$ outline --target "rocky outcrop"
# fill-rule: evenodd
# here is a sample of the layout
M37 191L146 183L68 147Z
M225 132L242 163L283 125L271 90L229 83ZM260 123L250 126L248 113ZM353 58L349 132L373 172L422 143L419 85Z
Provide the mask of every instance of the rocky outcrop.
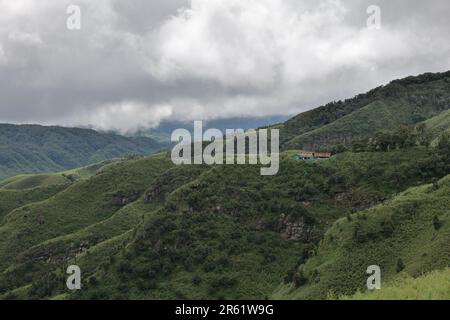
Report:
M288 240L306 242L308 243L317 240L317 233L314 228L310 226L305 223L303 218L298 219L293 221L291 217L282 213L279 220L279 231L283 239Z
M118 206L121 207L133 202L139 198L139 193L135 192L132 192L128 194L115 194L117 195L113 196L112 203L114 206Z

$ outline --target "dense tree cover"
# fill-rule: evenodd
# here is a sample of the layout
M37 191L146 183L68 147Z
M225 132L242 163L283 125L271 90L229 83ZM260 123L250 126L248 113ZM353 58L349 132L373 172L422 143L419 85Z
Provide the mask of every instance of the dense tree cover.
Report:
M106 133L100 133L93 130L75 128L47 127L32 125L18 125L0 124L0 179L24 173L51 172L75 168L109 159L133 154L148 155L162 148L161 144L152 139L143 137L137 138L132 138Z

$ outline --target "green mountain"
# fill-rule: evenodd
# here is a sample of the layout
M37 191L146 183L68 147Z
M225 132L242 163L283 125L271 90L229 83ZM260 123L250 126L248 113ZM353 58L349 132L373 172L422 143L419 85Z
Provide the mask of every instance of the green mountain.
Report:
M124 137L113 134L101 133L92 130L75 128L49 127L34 125L20 125L0 124L0 179L11 177L18 174L27 173L50 172L67 170L99 162L104 160L133 154L148 155L160 149L164 146L152 139L143 137L136 138Z
M450 71L445 73L427 74L393 81L386 86L382 86L348 100L335 102L301 114L289 120L280 126L282 134L282 143L283 149L330 149L337 143L349 144L355 140L369 138L379 131L386 129L392 129L402 125L413 125L435 116L448 109L450 104Z
M268 126L274 123L282 122L288 119L288 116L271 116L269 117L251 117L229 118L202 121L203 131L210 129L218 129L224 132L228 129L241 129L245 130L250 129L254 129L265 126ZM171 135L173 131L179 128L184 128L193 134L194 128L193 121L162 121L158 127L151 129L139 131L136 135L149 137L161 142L169 144L170 143Z
M386 123L377 118L395 106L386 86L339 104L334 103L300 115L280 125L284 150L280 155L280 170L276 176L261 176L258 165L215 166L197 165L174 166L167 151L147 157L123 159L58 173L18 176L0 182L0 298L7 299L223 299L293 299L338 298L347 299L395 297L450 298L440 282L448 280L450 228L450 138L442 129L450 104L432 108L426 101L445 86L449 73L399 80L392 83L407 88L411 96L423 96L424 110L407 103L398 106L403 112ZM292 156L299 152L288 146L295 141L305 141L307 135L319 139L310 146L327 149L332 145L336 152L331 159L324 161L298 161ZM384 292L365 292L367 266L374 264L381 266ZM73 264L80 266L82 273L82 290L70 293L65 286L66 267ZM336 139L331 133L340 128L347 133L349 123L346 117L362 120L352 128L351 139ZM379 123L378 129L367 132L362 111L370 123ZM430 288L424 288L424 279L431 279ZM333 146L339 140L340 148Z

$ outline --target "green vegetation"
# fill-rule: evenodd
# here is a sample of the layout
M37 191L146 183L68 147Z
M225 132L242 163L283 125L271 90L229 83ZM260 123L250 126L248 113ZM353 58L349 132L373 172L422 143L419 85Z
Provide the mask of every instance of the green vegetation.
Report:
M435 138L439 137L442 133L446 133L444 132L450 133L450 110L446 110L438 115L426 121L425 122L426 127L432 132L432 136Z
M74 128L48 127L33 125L18 125L0 124L0 180L23 173L41 173L62 171L92 164L108 159L120 157L133 154L148 155L162 148L166 144L161 144L150 138L145 137L133 138L124 137L113 134L101 133L91 130Z
M16 176L12 178L5 180L0 184L0 188L4 190L17 190L30 189L40 187L70 183L70 180L60 174L37 174L33 175L24 175Z
M450 72L438 74L425 74L420 76L394 81L383 87L376 88L367 93L345 101L339 101L301 114L286 122L281 128L283 149L329 149L337 143L350 144L353 140L367 138L384 129L393 129L400 125L413 125L435 116L448 109L450 102Z
M450 253L450 138L444 129L447 121L449 73L398 80L350 100L334 103L300 115L280 125L284 148L292 148L281 153L280 170L276 176L261 176L259 167L250 165L174 166L167 151L148 156L113 160L67 171L16 176L0 182L0 299L222 299L324 299L328 298L357 299L448 299ZM292 159L298 146L333 148L334 156L326 161L299 161ZM65 287L65 268L73 263L82 268L82 291L69 293ZM377 264L382 268L382 291L365 292L367 266Z
M365 272L367 267L374 264L379 265L382 270L382 279L388 283L396 280L400 272L404 272L414 277L419 276L426 272L450 266L450 209L450 175L436 183L412 188L381 204L360 212L353 214L350 219L338 219L325 235L319 246L315 255L298 268L306 279L305 283L297 287L281 287L275 297L302 298L325 298L329 295L348 295L365 288L367 276ZM436 220L440 222L436 228Z
M44 298L66 293L60 281L65 265L77 262L82 268L85 279L83 292L65 297L76 298L226 298L232 299L269 297L282 281L301 283L306 280L294 270L310 259L316 245L336 219L377 204L410 186L425 183L443 172L436 170L434 153L425 147L387 152L342 153L328 161L307 163L292 160L288 153L282 155L280 174L273 177L263 177L255 166L187 166L173 167L166 154L111 164L88 179L77 181L48 200L17 208L8 214L4 225L0 227L0 254L4 257L0 279L0 288L6 296L21 288L21 295ZM43 285L45 280L45 291L35 291Z
M351 299L356 300L419 300L448 300L450 296L450 267L442 271L435 271L415 279L406 275L401 277L389 286L384 287L380 290L362 293L359 292L352 296L344 296L340 299L347 300Z

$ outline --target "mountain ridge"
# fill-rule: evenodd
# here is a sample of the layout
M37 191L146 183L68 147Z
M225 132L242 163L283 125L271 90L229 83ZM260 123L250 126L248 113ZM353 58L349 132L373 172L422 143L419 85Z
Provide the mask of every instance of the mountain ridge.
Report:
M71 128L56 126L26 125L0 124L0 178L4 179L18 174L33 173L42 173L67 170L92 164L105 160L134 154L143 155L148 155L166 146L150 138L142 137L125 137L108 133L101 133L91 129Z

